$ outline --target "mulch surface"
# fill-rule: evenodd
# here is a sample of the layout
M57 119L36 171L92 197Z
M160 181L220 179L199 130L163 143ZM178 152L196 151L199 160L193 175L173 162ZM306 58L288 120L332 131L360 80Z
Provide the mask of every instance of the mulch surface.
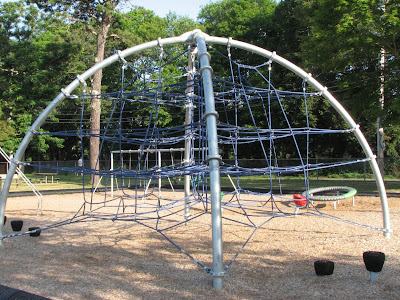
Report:
M389 198L392 231L390 239L384 237L382 232L326 218L304 215L273 218L257 231L250 241L228 269L224 278L224 288L220 290L212 289L212 276L180 251L159 233L135 222L112 221L80 222L43 231L38 238L27 235L4 239L0 251L0 284L53 299L400 299L400 198ZM3 234L13 234L10 222L19 219L24 221L24 230L34 226L42 227L72 217L82 204L82 194L66 195L45 195L43 202L43 215L36 216L37 199L33 197L9 198L6 209L7 221ZM202 264L208 267L212 267L211 230L210 216L205 214L183 225L168 230L164 233L177 245L189 253ZM356 222L382 227L382 217L379 198L356 196L356 205L352 206L350 199L341 201L335 211L331 202L318 203L319 211ZM224 221L224 263L228 264L252 232L254 228L230 221ZM363 251L383 251L386 255L386 261L377 281L371 282L362 258ZM321 259L330 260L335 263L334 273L329 276L317 276L314 271L314 261ZM223 214L230 218L237 216L225 209ZM270 218L255 217L257 223ZM247 223L247 217L239 216L238 220ZM175 220L168 220L161 226L166 226Z

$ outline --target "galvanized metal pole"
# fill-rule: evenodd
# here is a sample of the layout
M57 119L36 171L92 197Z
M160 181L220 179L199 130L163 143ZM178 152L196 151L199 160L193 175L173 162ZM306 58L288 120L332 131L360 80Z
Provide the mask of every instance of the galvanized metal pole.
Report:
M192 137L190 136L191 130L189 126L193 121L193 100L192 98L194 94L194 74L195 68L193 64L194 56L197 51L197 47L191 45L188 60L187 78L186 99L185 110L186 108L185 119L185 125L187 126L185 130L186 139L185 140L184 161L184 165L188 165L192 162L190 160L190 156L192 145ZM190 215L189 198L191 193L190 192L190 185L191 175L184 175L184 184L185 206L185 213L184 215L187 219Z
M159 174L158 183L158 197L161 198L161 182L162 184L161 179L162 181L161 176L161 172L162 165L161 156L161 152L159 151L157 152L158 160L158 169L159 167L158 171L160 172Z
M210 182L211 205L212 219L212 235L213 257L213 267L212 271L213 281L213 287L219 289L223 289L223 277L225 272L223 262L222 220L221 203L220 192L220 162L221 158L218 152L217 123L218 114L215 109L215 105L212 78L212 69L210 65L210 55L207 51L205 40L201 32L195 35L198 48L198 56L200 63L200 72L202 79L204 91L205 105L205 113L208 147L208 158Z
M111 187L110 185L111 191L111 197L115 196L114 195L114 176L112 172L109 173L111 173ZM110 166L110 171L112 171L114 168L114 160L113 158L114 154L115 153L111 152L110 160L111 168Z

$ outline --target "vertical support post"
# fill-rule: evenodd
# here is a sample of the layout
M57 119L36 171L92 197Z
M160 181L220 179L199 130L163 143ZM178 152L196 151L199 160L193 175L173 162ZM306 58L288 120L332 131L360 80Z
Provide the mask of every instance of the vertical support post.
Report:
M188 59L188 66L187 73L188 71L187 79L186 98L186 102L185 106L186 110L185 115L185 125L187 126L185 130L186 140L185 138L184 161L184 165L190 165L190 154L192 146L192 138L190 135L191 129L188 125L192 123L193 115L193 101L192 97L194 94L194 74L195 68L193 63L194 61L194 56L197 51L197 47L192 45L191 46ZM184 175L184 184L185 206L185 213L184 215L187 219L190 215L189 199L190 193L190 185L191 175Z
M158 151L157 156L158 154L158 166L159 170L158 187L158 197L161 198L161 169L162 165L161 158L161 153L160 149L156 150Z
M194 35L198 48L198 58L200 62L200 73L202 77L204 91L205 105L205 115L208 146L208 158L210 182L211 205L212 219L212 235L213 257L213 267L212 271L213 281L213 287L219 289L223 289L223 278L225 271L223 264L222 220L221 203L220 190L220 162L221 158L218 152L217 125L217 120L218 114L215 109L214 95L212 81L212 69L210 65L210 55L207 51L205 40L201 33Z
M129 172L131 172L132 166L132 156L131 152L127 152L129 153L129 164L128 169L129 167ZM131 175L129 175L128 182L128 186L131 187Z
M365 183L366 179L366 163L364 160L363 164L364 176L363 175L364 181Z
M111 173L111 197L113 197L114 187L114 176L112 171ZM113 153L111 150L110 159L110 170L113 171L114 167Z
M119 157L120 159L120 163L119 163L121 171L120 170L121 174L121 189L124 189L125 185L125 179L124 181L125 176L123 175L124 163L123 153L120 153Z

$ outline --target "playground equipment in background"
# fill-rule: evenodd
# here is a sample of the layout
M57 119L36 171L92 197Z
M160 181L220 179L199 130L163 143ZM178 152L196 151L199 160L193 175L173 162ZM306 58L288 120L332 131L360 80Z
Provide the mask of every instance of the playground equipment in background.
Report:
M179 166L183 166L185 163L183 156L185 152L185 148L171 148L167 149L158 149L116 150L110 152L110 171L115 170L115 160L114 156L117 156L120 160L117 164L117 168L125 167L128 171L134 168L140 171L141 170L149 169L150 163L150 156L151 154L155 155L152 167L155 165L161 168L163 164L162 154L169 154L170 164L166 163L166 165ZM111 193L112 197L114 193L114 184L119 190L117 177L115 177L110 181ZM146 186L145 195L152 181L150 178L148 181L144 180L138 184ZM121 185L130 187L133 182L131 184L131 177L127 177L127 182L121 181ZM161 188L162 182L160 176L158 179L158 185L159 195L161 198ZM175 194L174 186L169 176L167 178L170 186L174 194ZM180 154L180 158L178 162L174 155L176 153ZM132 154L136 154L137 158L132 160ZM192 151L199 151L199 148L193 148ZM199 180L199 175L194 179L195 180ZM127 159L123 155L129 155ZM180 176L178 181L181 181ZM144 158L141 157L143 154Z
M334 205L335 210L336 208L336 204L341 200L343 200L352 197L353 205L354 207L355 203L355 195L357 194L357 190L353 188L344 186L334 186L330 187L323 187L311 189L307 191L307 190L302 193L302 196L307 198L311 200L312 201L333 201ZM324 193L325 192L336 192L336 195L314 195L320 193ZM346 193L339 194L339 192L343 192L342 191Z
M335 98L308 73L275 53L256 46L229 38L212 37L197 30L175 37L155 40L118 52L81 74L54 99L29 129L11 163L0 199L0 221L3 217L11 180L18 164L36 166L22 160L24 152L35 135L51 135L78 139L82 150L80 157L84 157L84 149L90 142L90 138L100 138L100 153L98 158L107 157L112 150L120 154L119 166L104 169L83 167L65 168L46 166L49 171L59 170L105 177L106 191L101 201L95 197L95 180L89 190L82 175L82 206L76 214L67 220L41 228L41 231L76 222L95 220L131 221L154 230L159 233L213 277L213 287L222 288L225 273L258 229L268 222L278 217L293 216L292 208L282 205L288 201L288 196L283 194L281 183L286 175L295 174L304 178L304 188L309 196L309 173L324 168L333 168L345 165L369 162L375 177L381 201L383 220L382 228L366 224L362 226L383 232L386 237L390 236L390 221L385 188L375 157L359 127ZM180 247L168 236L171 231L203 215L210 215L212 226L212 267L208 266ZM339 135L354 134L367 158L359 160L328 163L310 163L310 140L320 135ZM71 101L80 117L79 128L50 132L39 129L62 101ZM250 228L249 236L228 263L224 265L222 222L233 222ZM114 83L115 89L100 95L87 93L86 81L98 71L115 63L119 65L120 82ZM308 112L310 103L329 103L345 122L347 128L337 128L334 123L328 128L316 128L311 125ZM94 98L100 98L107 109L101 130L91 130L86 117L88 102ZM160 180L180 177L184 177L184 196L179 199L165 198L160 193ZM185 148L183 164L162 165L158 156L161 151L180 147ZM245 176L263 176L268 191L260 192L242 187L241 180ZM126 169L121 158L124 150L138 148L138 159L136 165ZM293 151L292 155L299 159L299 165L280 166L277 159L289 146ZM309 200L301 215L325 217L339 221L344 219L321 212ZM252 167L240 164L239 156L249 153L260 156L262 163ZM118 195L110 196L108 186L114 180L134 183L127 187L120 187ZM232 187L221 196L220 175L229 178ZM171 122L164 116L167 109L180 124ZM151 154L156 164L144 167ZM272 189L274 177L280 182L278 190ZM16 235L4 236L0 222L0 241ZM142 181L152 182L153 186L141 185ZM80 86L79 95L71 93ZM213 54L213 68L209 63ZM347 220L349 224L362 225ZM274 69L281 73L275 76ZM289 78L290 82L279 81Z
M41 193L40 192L21 170L19 167L16 167L15 172L18 176L20 176L23 180L29 187L32 191L38 198L37 207L37 215L42 214L43 212L43 197ZM6 152L0 147L0 155L6 160L7 164L11 164L12 159L13 158L8 156ZM2 180L0 177L0 192L1 190L1 184Z

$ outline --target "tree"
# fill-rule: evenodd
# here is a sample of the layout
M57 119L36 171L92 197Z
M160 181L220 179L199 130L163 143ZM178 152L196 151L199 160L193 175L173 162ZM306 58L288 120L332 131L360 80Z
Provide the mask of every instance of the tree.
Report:
M16 146L13 142L13 138L15 135L15 131L14 129L7 120L0 119L0 146L6 153L10 153L11 151L15 151L16 147ZM1 115L3 114L0 111Z
M312 69L314 74L323 82L328 82L328 86L336 95L350 112L359 122L371 143L375 145L375 135L376 129L375 120L381 116L387 129L385 133L390 135L387 139L388 144L387 151L396 156L400 154L398 136L390 133L398 132L399 107L398 79L399 55L398 51L399 37L399 5L398 1L365 0L359 1L337 0L321 0L304 2L305 13L310 30L310 34L302 38L302 48L301 57L308 68ZM382 48L386 53L386 59L385 70L381 69L379 58ZM382 78L382 70L385 75L384 83L385 87L384 92L384 111L380 102L382 98L381 88ZM386 2L386 10L381 8Z
M271 18L277 4L272 0L222 0L222 1L210 3L202 7L199 17L208 33L218 36L230 37L260 46L264 46L265 38L269 36L272 27Z
M302 23L296 11L301 4L300 0L282 1L278 4L274 1L263 0L251 1L224 0L204 6L199 16L203 24L210 34L228 37L254 44L272 51L276 51L280 55L296 63L300 61L298 54L300 50L300 37L306 30L306 26ZM301 85L302 81L298 76L275 64L273 64L273 83L278 85L279 89L290 90L295 86ZM265 58L255 55L251 55L247 52L232 49L232 57L238 62L255 66L266 62ZM299 111L304 111L304 105L299 101L290 103L285 101L283 105L294 127L299 122L305 122L297 117ZM277 101L270 106L276 111L274 125L286 127L285 120L282 116ZM219 75L230 76L227 64L218 65L218 62L213 55L213 69L217 71ZM296 149L294 145L283 145L276 142L277 152L284 152L289 155L296 155ZM240 114L241 124L249 127L253 127L252 118L245 108ZM261 154L258 148L239 154L245 157L253 156L259 158ZM266 122L261 109L255 109L252 114L262 122ZM259 87L266 82L258 78ZM310 116L311 121L317 119ZM286 151L280 151L283 147ZM316 111L318 106L314 105ZM290 158L286 156L280 158Z
M383 124L385 127L385 150L387 155L399 157L400 153L400 89L399 91L400 81L399 73L400 67L400 51L399 47L400 43L400 4L398 1L388 0L382 0L380 4L385 5L385 9L379 10L380 14L379 13L377 22L381 25L379 35L379 43L385 51L386 58L383 72L384 78L384 93Z
M6 142L9 149L15 151L31 123L49 102L56 87L65 83L65 76L60 78L60 72L73 54L78 50L72 45L65 43L65 39L69 34L67 28L54 16L43 15L33 7L28 7L21 1L5 3L1 6L0 21L0 35L4 42L0 58L0 104L2 112L0 119L8 125L2 127L5 131L3 137L7 138ZM26 153L28 157L35 153L47 155L46 151L52 144L62 148L62 139L41 135L36 138Z
M274 29L273 35L265 38L265 44L271 47L271 39L273 40L272 47L279 54L295 64L300 64L301 62L299 55L301 51L301 42L303 37L308 35L309 31L306 21L302 12L304 8L302 8L304 0L282 0L276 7L272 17L272 25Z
M28 3L33 3L37 4L39 8L43 9L48 12L54 12L56 11L67 12L72 16L71 22L77 21L86 22L89 28L93 25L98 30L97 35L97 49L94 62L98 63L104 59L105 48L108 32L115 19L116 7L126 0L83 0L79 1L67 0L28 0ZM91 132L93 135L90 141L90 161L91 169L95 170L99 170L98 161L100 142L98 135L100 134L100 125L101 103L100 97L95 96L101 93L102 77L102 69L95 73L91 84L93 97L91 104ZM97 185L99 177L93 175L94 185Z

